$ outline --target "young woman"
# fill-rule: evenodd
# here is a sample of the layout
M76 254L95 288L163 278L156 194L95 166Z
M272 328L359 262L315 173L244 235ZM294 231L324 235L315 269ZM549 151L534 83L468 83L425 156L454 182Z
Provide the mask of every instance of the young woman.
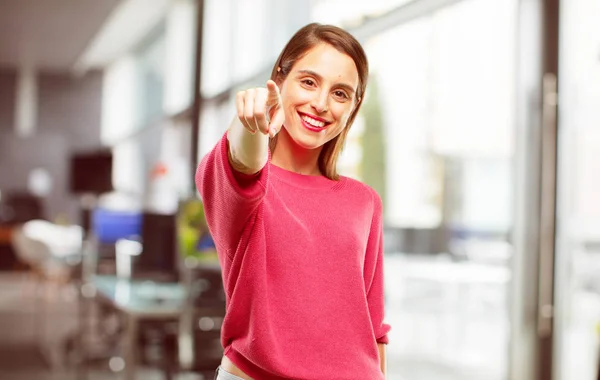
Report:
M204 203L207 221L219 254L227 300L226 316L222 328L223 359L215 378L226 380L231 379L380 380L385 378L385 345L390 327L383 322L384 302L382 223L382 206L380 197L368 186L336 173L336 164L345 139L363 100L368 76L368 65L365 53L357 40L339 27L311 24L299 30L288 43L277 60L265 88L248 89L237 94L237 114L227 132L211 152L204 157L197 171L196 183Z

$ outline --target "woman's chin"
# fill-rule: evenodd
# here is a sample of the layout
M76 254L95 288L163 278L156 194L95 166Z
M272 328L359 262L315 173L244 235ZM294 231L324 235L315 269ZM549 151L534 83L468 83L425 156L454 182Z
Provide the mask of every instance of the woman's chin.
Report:
M297 130L290 133L288 131L289 137L290 135L292 141L300 148L308 150L312 150L320 148L323 144L318 136L312 136L307 133L303 131L297 131Z
M294 142L300 147L307 150L314 150L320 148L323 144L319 141L321 140L312 136L311 136L302 135L297 138L293 138Z

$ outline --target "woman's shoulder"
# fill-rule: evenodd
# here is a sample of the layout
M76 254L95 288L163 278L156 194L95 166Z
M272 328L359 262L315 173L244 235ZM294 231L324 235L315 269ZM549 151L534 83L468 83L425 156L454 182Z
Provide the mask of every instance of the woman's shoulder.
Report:
M352 194L352 196L364 198L365 201L369 201L373 204L375 208L382 208L382 201L380 195L370 186L356 179L349 177L344 176L340 176L340 180L342 180L346 182L345 188Z

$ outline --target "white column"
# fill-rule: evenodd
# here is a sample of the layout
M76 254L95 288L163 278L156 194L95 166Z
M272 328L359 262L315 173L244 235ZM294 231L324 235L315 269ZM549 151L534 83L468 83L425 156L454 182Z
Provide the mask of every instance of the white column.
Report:
M19 70L16 91L15 127L15 131L18 136L25 137L33 136L37 125L38 103L38 90L37 71L32 67L24 67Z

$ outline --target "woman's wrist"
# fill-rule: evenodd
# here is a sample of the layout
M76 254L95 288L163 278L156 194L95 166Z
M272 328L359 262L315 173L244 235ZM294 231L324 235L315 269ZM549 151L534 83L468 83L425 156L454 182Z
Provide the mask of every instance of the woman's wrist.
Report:
M268 146L269 140L268 136L258 132L253 134L246 129L236 116L232 122L228 131L227 137L229 145L229 159L232 166L236 170L245 174L254 174L260 171L264 166L268 160Z

